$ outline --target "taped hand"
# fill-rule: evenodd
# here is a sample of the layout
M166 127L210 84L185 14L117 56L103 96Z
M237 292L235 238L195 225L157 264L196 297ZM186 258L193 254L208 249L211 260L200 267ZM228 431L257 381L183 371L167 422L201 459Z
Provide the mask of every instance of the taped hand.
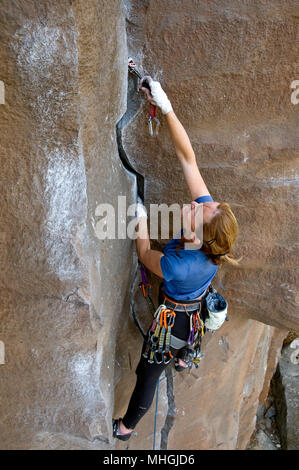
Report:
M138 219L143 217L147 218L147 211L140 198L138 196L136 206L136 216Z
M173 110L172 106L166 94L162 88L160 83L158 81L154 81L150 76L144 76L141 80L140 85L140 89L145 92L148 100L153 104L161 108L162 113L165 114ZM145 79L149 85L150 90L142 85Z

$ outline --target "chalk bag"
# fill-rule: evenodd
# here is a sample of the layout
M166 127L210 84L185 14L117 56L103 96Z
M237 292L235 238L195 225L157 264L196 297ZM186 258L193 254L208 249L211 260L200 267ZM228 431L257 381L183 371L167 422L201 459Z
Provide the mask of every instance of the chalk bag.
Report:
M206 299L206 304L208 312L208 317L205 322L205 327L211 330L216 330L221 327L225 320L227 315L228 303L222 295L217 292L212 292L214 293L209 293Z

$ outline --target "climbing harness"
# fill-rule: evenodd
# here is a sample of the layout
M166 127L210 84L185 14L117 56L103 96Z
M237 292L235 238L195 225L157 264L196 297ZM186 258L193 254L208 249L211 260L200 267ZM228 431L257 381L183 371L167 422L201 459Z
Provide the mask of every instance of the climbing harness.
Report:
M147 280L145 266L139 260L139 264L141 275L141 280L139 287L147 303L149 310L154 316L153 322L149 330L147 335L144 334L135 314L134 319L141 333L146 341L143 357L147 359L149 363L168 364L173 358L169 347L180 350L179 357L174 358L175 368L178 372L187 369L191 369L193 364L197 369L204 355L201 351L201 341L206 331L215 331L207 328L207 323L211 326L215 326L215 321L212 325L208 323L208 316L218 309L224 306L223 301L217 303L215 299L223 298L227 312L227 303L223 297L210 285L194 303L188 304L177 302L167 296L162 289L164 301L156 310L151 297L151 285ZM181 311L186 313L190 318L190 333L187 341L178 338L171 334L171 330L175 322L176 313ZM165 379L160 377L157 382L153 440L153 450L155 450L156 444L157 416L158 412L159 388L160 381ZM218 294L209 299L214 299L214 303L208 302L209 308L207 308L207 300L211 294ZM187 367L179 366L179 359L185 362Z
M206 289L197 301L191 304L177 303L173 300L169 299L163 291L164 300L166 305L171 304L172 307L176 312L183 311L189 316L190 326L190 332L187 341L185 341L172 335L171 338L171 346L176 349L180 349L179 355L175 359L175 366L176 370L180 371L187 368L179 365L179 359L182 359L187 365L190 370L193 365L197 368L201 360L204 356L201 350L201 340L205 333L205 324L200 314L204 311L203 305L208 294L208 289Z
M149 132L150 136L155 137L158 135L159 130L160 122L157 116L156 115L156 106L150 102L150 106L148 118L147 123L148 121ZM136 68L136 64L131 56L128 60L128 68L131 73L136 75L140 80L143 78ZM150 90L150 87L147 80L145 79L142 84L142 86ZM153 130L153 121L155 121L156 125L155 130Z
M190 304L175 302L171 299L163 292L164 302L155 309L151 296L151 287L149 282L147 281L145 267L140 262L141 281L139 286L146 301L150 311L154 318L151 326L146 337L146 344L143 356L149 363L168 364L173 358L170 348L181 349L187 363L190 368L194 365L197 367L203 357L200 348L201 340L205 331L205 326L201 314L202 303L208 292L207 288L198 300ZM190 317L190 333L187 341L182 340L171 333L172 328L175 322L176 312L184 312ZM178 359L175 359L176 364Z
M150 312L153 316L153 322L147 334L142 336L146 339L146 344L143 357L147 359L149 363L168 364L173 357L169 348L180 349L179 358L186 362L190 369L193 365L197 368L201 360L204 356L201 350L201 344L203 336L207 332L213 333L228 319L227 314L227 301L216 290L211 284L194 303L184 303L178 302L168 297L162 289L164 302L155 309L154 304L151 298L151 286L147 279L144 264L140 263L141 281L139 286L147 303ZM170 332L174 324L177 312L185 312L189 317L190 327L188 339L186 341L176 337ZM174 358L176 367L178 363L178 358Z

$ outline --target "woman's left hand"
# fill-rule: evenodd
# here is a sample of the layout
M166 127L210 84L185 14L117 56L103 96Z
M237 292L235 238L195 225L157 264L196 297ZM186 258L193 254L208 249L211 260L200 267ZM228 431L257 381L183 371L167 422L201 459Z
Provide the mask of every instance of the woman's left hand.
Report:
M143 218L143 217L147 218L147 211L140 198L138 196L136 206L136 217L139 218Z

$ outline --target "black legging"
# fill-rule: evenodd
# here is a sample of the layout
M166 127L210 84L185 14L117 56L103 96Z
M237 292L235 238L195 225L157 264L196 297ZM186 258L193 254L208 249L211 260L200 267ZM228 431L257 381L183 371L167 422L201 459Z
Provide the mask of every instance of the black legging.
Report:
M150 408L154 397L156 386L159 378L162 373L169 364L163 364L150 363L142 355L145 349L146 341L144 341L140 360L136 369L137 381L126 413L122 420L124 425L128 428L133 429ZM176 312L176 317L174 326L172 328L172 334L180 339L187 340L190 332L190 317L184 312ZM179 357L179 353L182 349L175 349L171 347L170 349L173 357ZM160 285L159 298L159 305L163 303L163 298ZM179 301L181 302L188 303L188 301Z

